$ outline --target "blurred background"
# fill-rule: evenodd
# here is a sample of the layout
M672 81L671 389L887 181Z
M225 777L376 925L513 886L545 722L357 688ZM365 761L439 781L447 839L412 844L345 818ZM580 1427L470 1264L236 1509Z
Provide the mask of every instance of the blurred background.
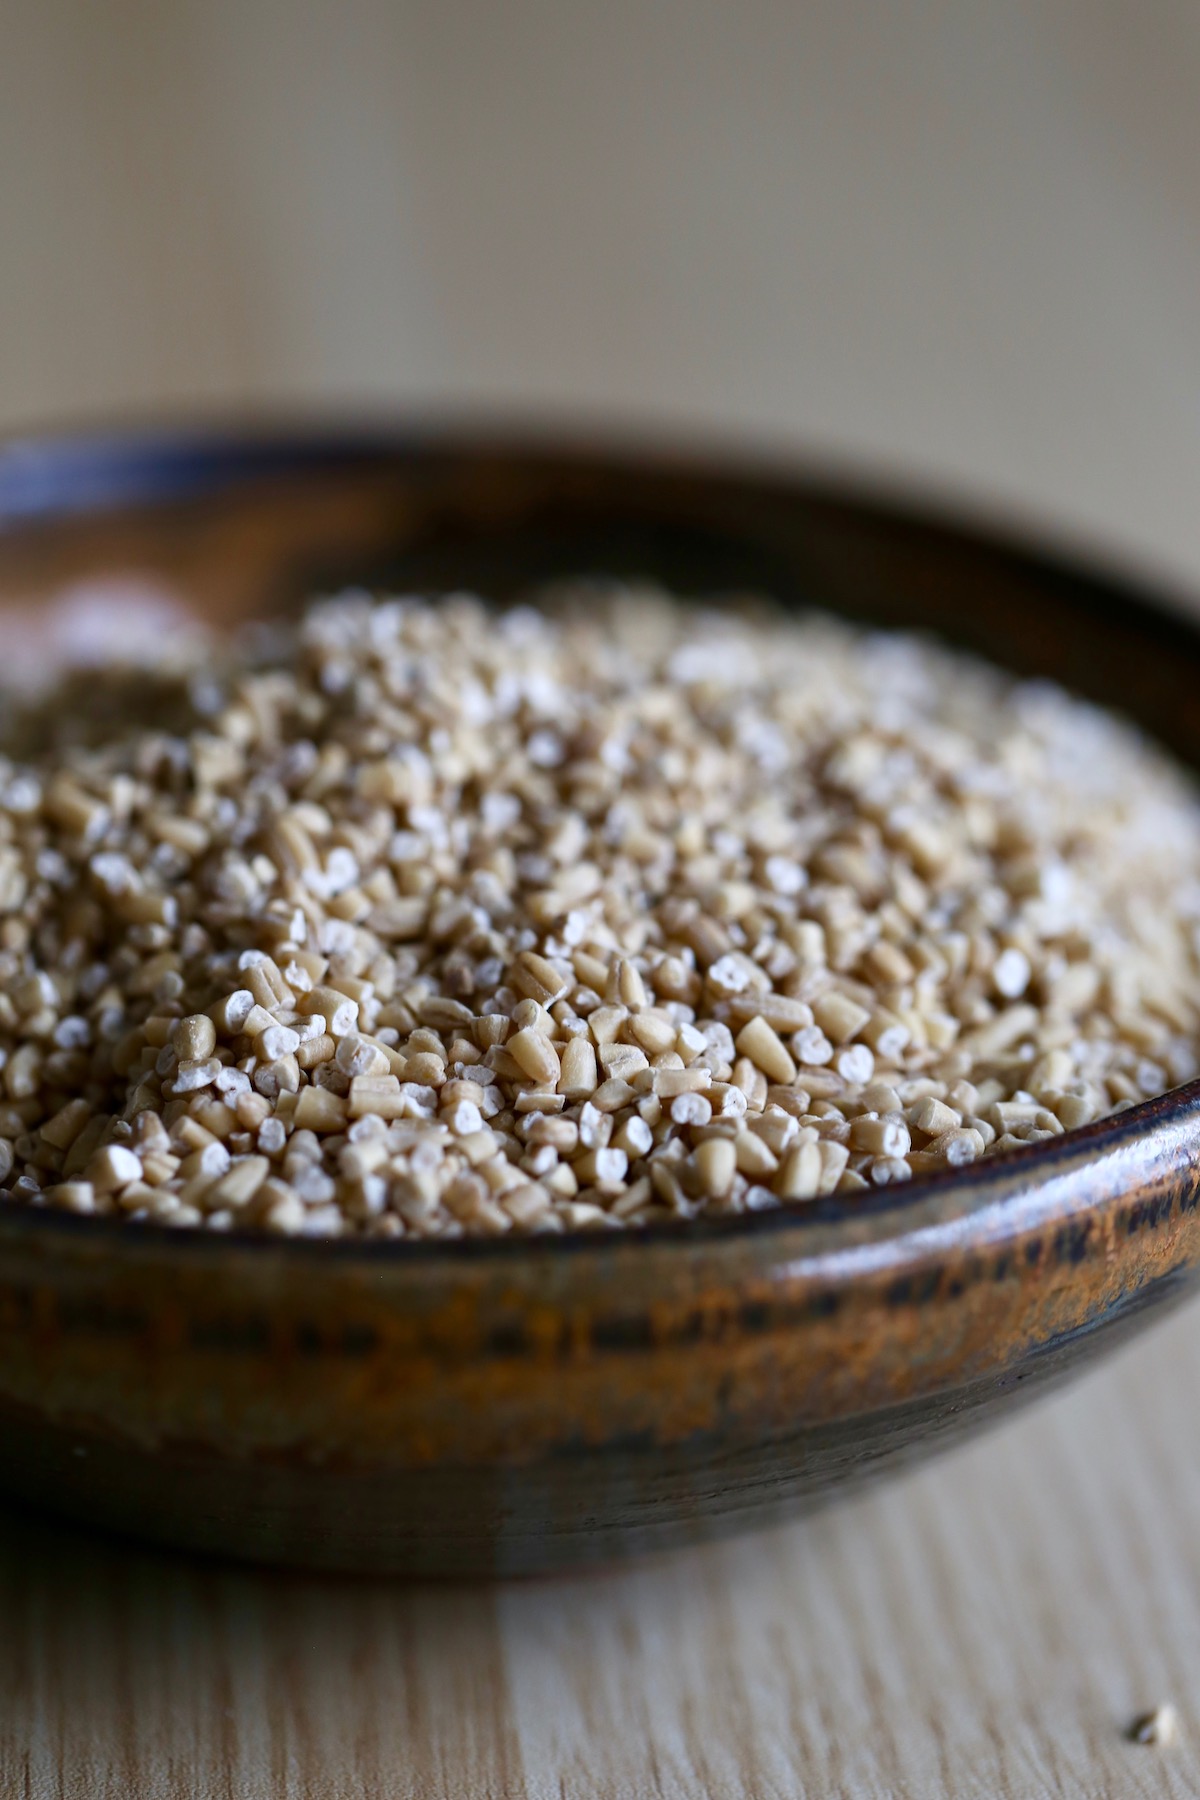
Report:
M319 413L517 415L794 452L942 493L1157 574L1200 601L1200 9L1193 0L888 0L0 0L0 434L124 420ZM202 1791L332 1793L360 1763L370 1793L434 1793L469 1764L456 1792L527 1791L589 1793L666 1792L745 1793L1197 1793L1196 1781L1122 1741L1125 1720L1166 1698L1188 1707L1200 1743L1200 1459L1197 1308L1103 1375L959 1457L804 1528L610 1581L428 1595L209 1571L30 1525L5 1525L1 1557L0 1790L46 1793ZM655 1779L617 1781L647 1745Z
M991 6L744 1L390 0L6 0L0 61L0 431L122 417L321 408L540 414L803 450L977 499L1200 588L1200 106L1200 10L1185 0L1015 0Z

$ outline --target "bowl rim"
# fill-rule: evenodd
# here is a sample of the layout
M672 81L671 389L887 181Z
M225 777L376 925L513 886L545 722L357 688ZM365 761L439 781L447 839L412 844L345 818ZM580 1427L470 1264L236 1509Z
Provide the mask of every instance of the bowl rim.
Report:
M631 1229L582 1229L561 1234L516 1232L494 1237L466 1235L456 1239L325 1238L234 1229L218 1232L53 1210L38 1204L0 1200L0 1238L56 1239L81 1249L119 1243L127 1253L133 1241L145 1249L184 1246L191 1256L218 1252L357 1263L436 1263L448 1269L525 1258L595 1256L627 1246L724 1247L825 1227L835 1238L813 1247L815 1260L824 1264L840 1254L835 1236L861 1224L881 1226L879 1233L844 1246L869 1253L881 1240L890 1244L918 1232L965 1229L966 1223L998 1206L1016 1212L1017 1203L1073 1167L1087 1150L1092 1167L1146 1141L1152 1133L1191 1123L1200 1126L1200 1082L1199 1078L1053 1139L968 1164L966 1174L950 1168L870 1190L853 1199L827 1196L748 1213L663 1221ZM922 1202L943 1197L950 1201L937 1221L915 1217Z
M720 482L753 481L944 533L1055 579L1081 584L1125 604L1136 603L1149 633L1181 638L1200 650L1200 622L1184 611L1168 580L1091 566L1087 556L1032 531L910 486L817 465L795 454L671 437L445 420L363 421L127 426L0 437L0 538L110 515L232 495L245 483L374 469L405 458L417 465L474 458L558 460L597 470L639 467ZM1200 1121L1200 1077L1042 1143L868 1191L852 1200L832 1195L748 1213L665 1221L624 1231L595 1230L436 1239L322 1238L234 1229L218 1233L107 1216L77 1215L0 1197L2 1238L88 1247L164 1248L189 1257L214 1253L366 1264L435 1264L449 1270L525 1257L593 1258L625 1245L719 1247L818 1227L850 1229L859 1222L879 1222L890 1242L905 1236L905 1220L925 1198L947 1198L942 1224L959 1224L996 1204L1011 1203L1090 1149L1095 1163L1162 1130Z

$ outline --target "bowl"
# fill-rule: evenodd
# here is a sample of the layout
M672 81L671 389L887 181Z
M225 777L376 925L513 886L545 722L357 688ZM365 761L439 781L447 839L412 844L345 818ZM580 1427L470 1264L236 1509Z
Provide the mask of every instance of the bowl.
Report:
M1194 1083L1051 1143L872 1194L623 1235L428 1244L293 1241L192 1234L0 1205L0 1488L27 1503L167 1543L278 1563L429 1574L504 1574L575 1566L778 1519L976 1428L1100 1353L1188 1287L1200 1248L1200 1084ZM0 599L27 604L72 591L168 590L215 619L289 607L310 591L353 581L507 594L552 575L597 571L655 576L691 594L749 587L878 622L931 628L1022 673L1044 673L1137 717L1187 760L1200 762L1200 632L1136 587L911 505L743 459L610 450L494 433L155 434L13 445L0 451Z

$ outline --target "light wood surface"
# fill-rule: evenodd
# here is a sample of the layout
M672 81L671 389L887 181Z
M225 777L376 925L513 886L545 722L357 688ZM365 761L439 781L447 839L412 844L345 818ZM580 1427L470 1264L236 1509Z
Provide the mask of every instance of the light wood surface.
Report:
M32 1800L208 1800L430 1800L444 1796L580 1800L778 1800L827 1795L998 1800L1200 1795L1200 1416L1194 1403L1200 1309L1160 1324L1114 1362L966 1449L807 1522L606 1574L500 1587L398 1585L245 1571L143 1551L14 1514L0 1530L0 1795ZM1123 1734L1136 1713L1167 1699L1180 1708L1180 1740L1171 1750L1133 1745Z
M18 0L4 12L0 70L0 427L199 405L486 403L613 413L810 444L948 481L1200 582L1197 506L1200 222L1197 10L1177 0L1016 0L1004 7L698 5L451 5L392 0L111 0ZM238 1572L104 1543L42 1521L0 1518L0 1800L277 1800L600 1797L955 1796L955 1800L1200 1794L1200 1307L982 1443L809 1523L625 1572L503 1589L417 1589ZM1167 1697L1181 1708L1181 1743L1165 1752L1126 1743L1131 1716Z
M1200 10L1189 0L1012 0L993 5L766 0L303 0L4 0L0 23L0 430L134 412L351 405L563 410L734 434L867 460L1031 515L1189 577L1200 567L1200 407L1194 402L1200 361Z

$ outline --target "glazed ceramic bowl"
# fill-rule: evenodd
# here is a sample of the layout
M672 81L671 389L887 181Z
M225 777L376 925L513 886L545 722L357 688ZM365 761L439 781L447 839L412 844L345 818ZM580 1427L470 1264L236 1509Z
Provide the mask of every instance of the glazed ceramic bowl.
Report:
M27 1501L166 1542L277 1562L432 1573L528 1571L582 1563L773 1519L972 1429L1105 1347L1186 1286L1200 1250L1200 1083L1043 1146L873 1194L617 1237L434 1244L322 1243L213 1237L0 1206L0 1486ZM483 437L290 435L150 438L11 446L0 454L0 597L24 604L100 581L148 582L226 620L291 605L311 590L354 580L505 595L550 574L647 573L693 594L745 587L887 623L931 627L1022 672L1044 672L1138 717L1192 762L1200 761L1200 634L1141 592L990 535L776 469Z

